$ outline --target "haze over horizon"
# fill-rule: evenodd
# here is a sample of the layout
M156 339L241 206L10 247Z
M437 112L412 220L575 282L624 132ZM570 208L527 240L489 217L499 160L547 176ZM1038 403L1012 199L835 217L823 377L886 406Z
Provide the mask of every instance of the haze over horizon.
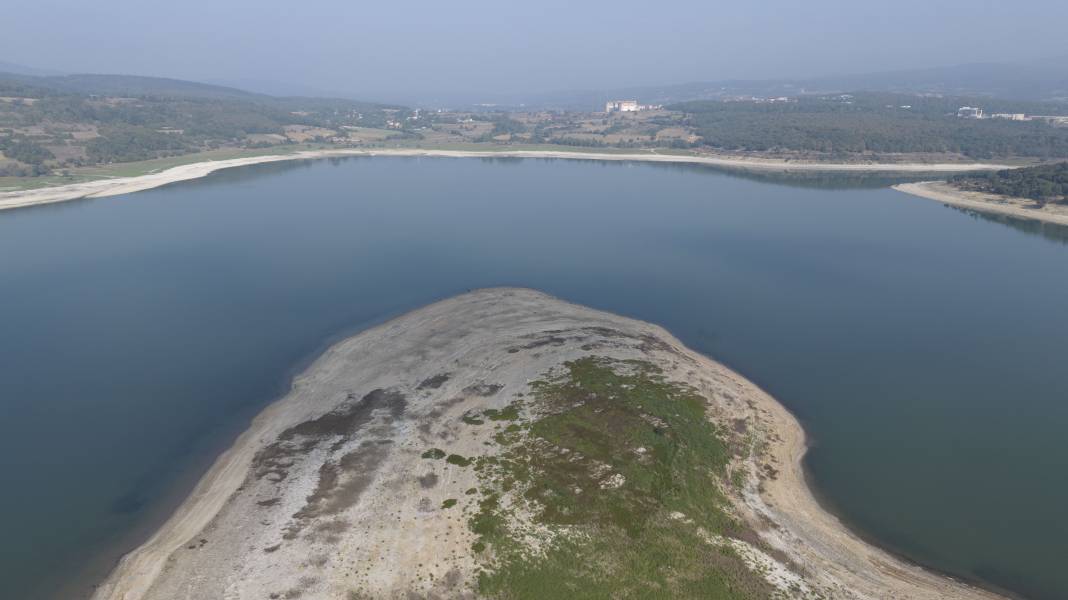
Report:
M779 2L761 6L733 3L672 2L655 5L627 0L573 5L559 0L516 6L478 0L451 4L416 2L399 7L318 0L295 7L277 2L189 0L177 11L128 0L91 5L64 0L16 0L6 10L9 26L0 42L0 60L61 71L161 76L250 87L268 86L387 99L422 94L486 93L509 94L568 89L597 89L732 79L793 79L982 62L1014 62L1068 54L1061 24L1068 18L1068 3L1034 0L1015 3L905 0L891 5L862 5L844 0L817 0L802 4ZM41 35L40 23L47 23L49 35Z

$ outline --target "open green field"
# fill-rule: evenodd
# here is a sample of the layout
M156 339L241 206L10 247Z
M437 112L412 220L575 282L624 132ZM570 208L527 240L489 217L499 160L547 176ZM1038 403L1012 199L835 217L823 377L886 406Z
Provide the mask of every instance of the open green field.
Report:
M397 130L367 127L346 127L345 130L350 136L355 136L364 141L380 141L397 134Z

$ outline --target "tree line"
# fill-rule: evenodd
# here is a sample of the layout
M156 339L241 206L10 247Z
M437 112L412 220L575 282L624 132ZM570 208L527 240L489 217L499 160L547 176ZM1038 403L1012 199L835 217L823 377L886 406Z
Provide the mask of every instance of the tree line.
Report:
M951 183L964 190L984 192L1007 196L1032 199L1040 204L1051 203L1068 204L1068 161L1025 168L1003 170L989 173L960 175L951 178Z
M1023 122L994 119L975 120L956 118L956 108L976 100L961 98L925 98L907 95L871 93L798 98L793 101L776 103L703 101L683 103L669 107L686 113L686 124L694 129L706 146L729 151L792 151L817 153L840 157L864 153L956 153L978 160L1000 157L1068 158L1068 128L1052 126L1043 122ZM1068 112L1066 108L1034 103L1007 102L986 99L987 112L1023 112L1034 114Z

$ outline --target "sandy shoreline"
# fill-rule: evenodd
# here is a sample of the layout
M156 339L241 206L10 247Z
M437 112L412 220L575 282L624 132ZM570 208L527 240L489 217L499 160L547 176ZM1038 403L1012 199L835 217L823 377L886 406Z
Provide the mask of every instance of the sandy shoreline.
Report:
M946 182L938 181L929 182L907 183L895 185L893 189L916 196L934 200L948 205L982 212L1002 215L1068 226L1068 208L1050 204L1038 209L1031 200L1020 198L1009 198L981 192L961 190Z
M802 162L781 160L653 154L645 153L621 154L556 151L467 151L404 149L365 150L361 149L339 149L300 152L282 155L270 155L195 163L171 168L160 172L140 176L108 179L22 191L0 192L0 210L60 202L84 198L95 198L125 194L154 188L176 182L200 178L222 169L272 162L354 156L409 156L471 158L546 158L611 161L638 161L705 165L757 171L833 172L856 173L922 173L943 172L950 173L1011 168L1006 165L978 163L840 163Z
M144 544L124 558L93 597L98 600L173 598L177 592L192 593L194 584L208 586L227 578L226 597L260 597L259 580L284 577L284 552L265 554L248 550L252 545L267 543L250 531L270 520L242 521L242 514L255 510L252 470L255 455L287 428L332 410L333 398L381 388L409 390L407 419L414 419L432 394L402 382L422 380L428 374L450 369L459 387L473 381L500 381L506 391L520 388L546 366L588 354L590 345L616 346L621 335L663 349L644 353L697 387L710 400L713 418L750 421L767 449L748 458L750 478L737 499L737 509L750 523L759 524L765 541L804 567L806 587L824 598L906 598L927 599L1000 597L908 563L863 541L820 507L807 484L801 464L807 445L799 422L778 402L738 374L690 350L660 327L560 301L532 290L503 288L474 291L415 310L335 344L294 380L291 392L262 411L228 451L222 454L171 518ZM373 427L375 437L391 436L398 453L413 434L414 422L399 425L387 419ZM516 340L552 333L552 351L512 355ZM391 567L389 573L375 571L370 583L384 597L413 583L399 580ZM433 520L426 520L421 530L399 532L391 525L389 535L409 535L411 540L438 539ZM412 471L403 462L382 466L385 489L401 490L388 474ZM613 341L587 336L567 341L567 331L608 330ZM235 565L220 563L242 553L249 553L239 577ZM416 556L390 556L390 565L405 567L405 560L430 562ZM308 597L337 597L326 591L326 575ZM598 351L633 357L638 350L629 347ZM759 479L757 473L773 464L779 476ZM387 498L384 510L401 509L402 500ZM429 413L437 424L450 419L437 408ZM197 589L198 597L212 597L223 588ZM473 439L466 455L480 451L482 440ZM295 497L302 499L306 493L295 480ZM357 550L349 550L363 562L372 562ZM469 548L470 540L460 539L457 548ZM463 473L449 472L447 478L463 478ZM279 508L287 517L294 508L284 506Z

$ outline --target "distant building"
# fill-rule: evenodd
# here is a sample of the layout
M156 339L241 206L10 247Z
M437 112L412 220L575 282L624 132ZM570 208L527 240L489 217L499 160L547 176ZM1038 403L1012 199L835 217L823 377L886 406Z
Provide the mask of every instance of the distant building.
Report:
M1052 115L1031 115L1028 120L1036 120L1043 121L1051 125L1060 126L1068 126L1068 116Z
M637 100L614 100L606 103L605 108L605 113L611 113L618 112L622 113L629 112L637 112L649 110L656 110L662 108L662 105L647 105L639 104Z
M1023 113L994 113L984 117L981 112L979 118L984 118L999 119L1015 121L1039 121L1056 126L1063 126L1068 125L1068 116L1058 115L1030 115Z
M616 100L607 102L605 110L606 113L619 112L637 112L640 110L640 106L636 100Z
M1015 121L1027 121L1031 120L1026 114L1022 113L995 113L990 115L990 118L997 119L1003 119Z
M963 118L982 119L983 117L983 110L978 107L971 107L965 106L958 109L957 117Z

